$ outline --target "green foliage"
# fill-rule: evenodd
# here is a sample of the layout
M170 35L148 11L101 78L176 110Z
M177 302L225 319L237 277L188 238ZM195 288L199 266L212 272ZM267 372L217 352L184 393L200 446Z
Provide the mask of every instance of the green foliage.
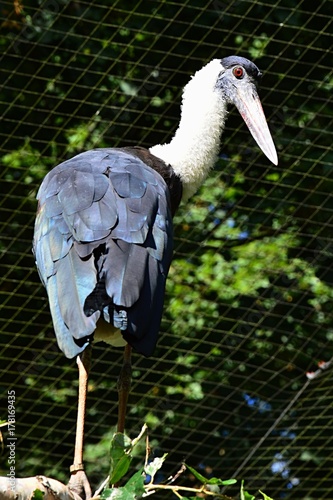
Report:
M41 180L46 174L48 170L48 165L51 161L55 162L55 157L52 160L43 158L39 152L31 146L27 139L24 144L24 145L13 151L2 156L1 160L4 166L8 167L8 172L6 175L6 180L17 180L20 176L25 184L30 184Z
M121 487L117 487L110 489L105 489L101 495L101 498L105 500L111 499L122 500L134 500L142 497L143 493L145 492L144 485L144 479L143 470L139 470L127 481L125 485Z
M98 482L100 479L100 475L103 474L107 475L109 473L110 465L110 460L109 456L110 452L110 444L112 440L115 430L111 429L100 437L99 441L94 443L87 443L85 447L85 465L88 477L93 478L95 475ZM98 463L98 473L96 473L96 463Z
M129 469L132 451L145 436L148 427L144 425L138 437L132 440L127 436L121 433L115 433L112 439L110 451L111 469L108 481L109 485L104 488L99 497L104 500L134 500L142 498L148 495L151 496L159 492L166 492L171 491L179 498L186 500L194 500L199 498L212 496L216 499L229 500L231 499L220 492L220 487L229 486L238 482L234 479L223 480L216 477L211 477L207 478L192 467L184 463L177 475L169 480L165 483L154 483L155 477L157 473L162 467L167 457L167 453L160 457L156 457L150 461L146 461L149 454L148 442L145 452L145 464L130 477L126 481L121 487L118 483L126 476ZM175 484L178 477L187 471L192 475L203 485L196 488ZM242 480L240 492L241 500L255 500L255 497L246 492ZM181 492L197 493L200 496L183 496ZM263 493L264 500L273 500Z
M244 489L244 481L241 482L240 496L240 500L256 500L256 497L251 494ZM259 493L263 496L263 500L273 500L273 499L261 491L259 489Z
M129 468L132 458L130 454L132 447L132 443L130 439L125 435L120 433L116 433L113 438L111 445L111 451L110 455L111 459L110 478L110 483L113 484L117 483L127 472Z
M272 498L267 495L263 492L259 490L259 491L263 496L263 500L273 500Z
M218 478L214 477L208 479L198 472L193 468L186 464L185 464L187 469L193 474L195 478L199 480L202 484L209 485L214 485L223 486L235 484L237 481L236 479L222 480Z
M132 440L124 434L118 432L114 434L111 442L110 459L110 466L109 483L114 484L118 483L122 477L126 474L129 468L132 459L133 449L137 446L141 439L144 435L147 429L147 425L144 425L138 437Z
M45 493L40 490L36 489L35 491L34 489L33 495L31 499L32 500L43 500L44 494Z
M193 6L175 2L132 2L91 4L61 0L43 3L30 0L23 2L7 2L0 9L3 18L0 40L4 78L0 90L2 125L2 219L5 223L1 236L4 284L2 289L5 306L2 317L9 336L5 338L6 380L17 384L21 374L24 393L20 399L20 424L26 428L19 467L30 475L40 473L41 462L49 474L65 480L71 454L76 409L72 399L76 387L69 382L75 375L65 378L66 360L44 364L45 378L38 367L39 360L31 366L34 351L48 350L37 331L49 329L49 318L31 255L31 234L36 206L35 192L45 173L62 160L87 148L139 144L147 147L169 139L178 121L180 88L204 61L229 54L232 47L246 57L254 57L264 73L260 94L279 153L280 167L272 167L260 155L237 114L231 108L222 145L223 156L199 193L177 212L175 219L175 257L167 283L164 330L168 340L157 354L163 368L144 372L146 386L152 388L133 397L132 418L146 418L158 439L171 437L180 444L177 457L191 453L185 430L193 431L198 440L207 437L213 460L234 471L249 449L255 432L264 427L260 412L243 404L242 391L271 402L275 412L264 417L280 414L281 407L302 384L302 375L319 355L332 356L332 163L332 92L331 53L327 47L331 2L319 3L313 16L305 1L285 2L282 6L272 2L193 2ZM109 402L113 377L108 373L96 390L105 406L91 414L86 449L89 472L97 482L101 469L107 474L110 432L105 433L105 407ZM316 441L310 424L318 414L308 415L307 410L293 422L302 438L300 460L306 455L311 463L319 463L318 449L305 449L308 425L311 443ZM224 410L230 419L226 428L216 428L209 442L206 407L212 409L211 420L218 423ZM139 446L123 454L121 450L114 466L120 475L137 452ZM228 446L229 457L219 459L219 445L228 426L234 430ZM279 398L274 399L269 383L264 382L268 369ZM46 436L55 446L37 448ZM322 437L329 437L329 426L321 427ZM200 450L190 460L200 462ZM280 478L281 495L286 481ZM163 382L160 387L158 377L163 371Z
M103 146L102 137L102 132L100 128L100 117L97 111L94 115L91 120L86 123L81 123L66 131L65 132L65 136L68 142L67 151L69 153L75 153L83 151L81 150L91 149L97 146L102 147Z
M244 482L243 480L241 484L240 495L240 500L255 500L255 496L254 496L246 491L244 488Z

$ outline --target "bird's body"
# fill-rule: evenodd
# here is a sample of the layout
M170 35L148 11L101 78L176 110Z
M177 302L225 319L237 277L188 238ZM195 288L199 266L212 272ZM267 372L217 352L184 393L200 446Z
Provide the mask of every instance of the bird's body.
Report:
M184 89L180 124L171 143L153 146L150 150L136 147L97 149L82 153L54 168L45 178L38 193L39 204L36 219L33 248L41 279L47 290L54 327L60 349L70 358L78 355L82 393L79 399L79 410L75 458L72 474L82 473L83 424L87 383L88 363L84 358L85 351L92 340L104 340L115 346L126 344L120 391L118 430L123 431L129 379L130 351L128 344L144 355L151 355L156 345L161 320L166 279L171 261L173 241L172 218L181 200L187 200L201 185L218 158L221 136L225 124L228 104L234 103L248 126L252 135L268 158L277 165L277 156L256 89L261 73L252 62L241 57L231 56L221 60L215 59L198 71ZM87 482L84 474L80 481L87 492Z
M39 205L36 222L35 243L35 253L41 278L48 291L52 316L59 346L68 358L72 358L84 350L91 341L95 331L95 340L103 340L115 346L121 346L128 342L141 354L150 355L154 350L161 320L165 282L172 256L172 216L181 200L181 183L170 167L143 148L111 148L88 151L60 164L47 175L38 193Z
M154 351L161 320L165 283L172 256L172 217L182 199L187 200L200 186L217 159L229 101L235 102L244 118L241 108L245 95L236 96L236 84L241 87L243 76L252 92L249 99L255 103L255 84L260 74L258 68L248 60L234 56L221 60L215 59L198 71L184 89L180 125L170 144L156 145L149 150L139 147L96 149L82 153L54 168L45 178L38 193L39 205L35 228L34 251L41 278L48 292L55 331L60 348L69 359L81 353L93 338L106 340L115 345L124 345L127 341L139 352L149 356ZM259 145L274 162L276 155L263 114L259 125L265 128L266 139ZM233 75L234 68L244 68L242 78ZM258 143L258 136L251 130ZM245 105L254 107L251 101Z

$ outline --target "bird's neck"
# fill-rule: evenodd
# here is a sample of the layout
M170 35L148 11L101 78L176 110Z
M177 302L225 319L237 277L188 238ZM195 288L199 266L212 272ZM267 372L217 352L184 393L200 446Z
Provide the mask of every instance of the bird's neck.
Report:
M181 179L183 186L183 200L187 199L195 193L206 177L218 158L221 136L223 130L227 112L227 103L215 89L217 78L222 69L220 60L214 60L197 72L184 89L180 123L175 135L170 143L156 146L150 148L150 152L172 166L175 172Z

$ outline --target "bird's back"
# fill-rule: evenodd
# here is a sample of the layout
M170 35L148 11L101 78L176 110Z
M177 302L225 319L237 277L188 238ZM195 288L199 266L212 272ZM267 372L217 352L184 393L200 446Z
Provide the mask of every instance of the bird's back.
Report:
M60 349L70 358L80 353L92 339L98 319L105 329L109 323L112 343L112 331L120 328L123 339L144 355L150 355L154 349L160 325L164 296L165 282L172 256L172 215L181 198L181 183L170 168L141 147L118 149L96 149L81 154L58 165L45 177L37 196L39 202L36 220L33 248L41 278L47 289L54 326ZM113 344L119 344L119 333Z

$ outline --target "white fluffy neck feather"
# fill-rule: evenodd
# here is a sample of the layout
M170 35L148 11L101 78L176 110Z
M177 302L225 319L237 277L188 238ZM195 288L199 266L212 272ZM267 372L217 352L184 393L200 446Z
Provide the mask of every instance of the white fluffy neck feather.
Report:
M215 90L217 78L223 69L219 60L215 59L198 71L184 88L181 111L181 117L178 129L170 143L151 147L150 152L172 166L176 174L181 178L183 185L183 200L186 200L196 192L217 160L220 146L220 141L227 113L227 104Z

